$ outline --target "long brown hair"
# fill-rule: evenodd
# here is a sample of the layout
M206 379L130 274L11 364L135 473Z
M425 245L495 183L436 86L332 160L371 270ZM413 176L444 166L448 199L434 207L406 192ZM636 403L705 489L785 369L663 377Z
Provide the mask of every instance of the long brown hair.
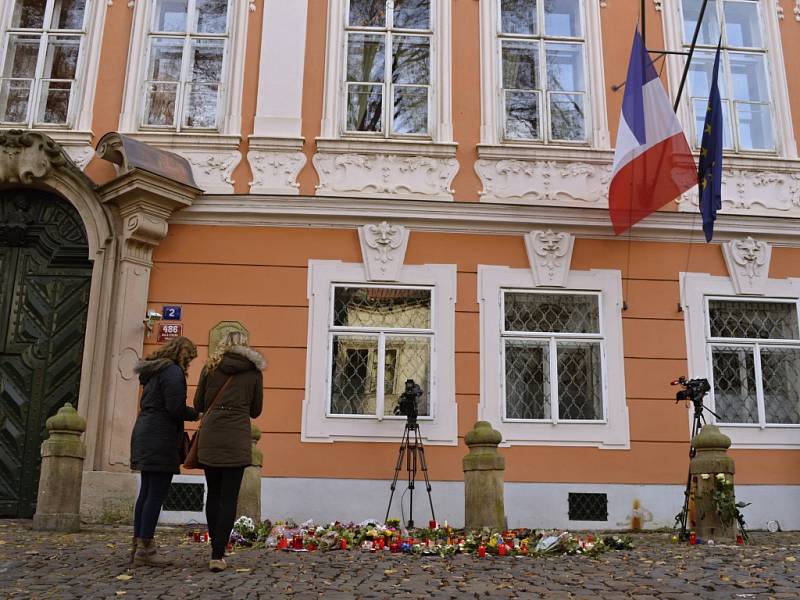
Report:
M149 361L164 359L169 359L176 363L186 375L190 363L197 355L197 350L195 344L187 337L180 336L171 340L164 345L147 356L144 360Z
M225 353L235 346L240 346L247 347L249 342L246 334L241 331L229 331L220 342L217 348L207 359L205 365L207 372L211 372L218 367Z

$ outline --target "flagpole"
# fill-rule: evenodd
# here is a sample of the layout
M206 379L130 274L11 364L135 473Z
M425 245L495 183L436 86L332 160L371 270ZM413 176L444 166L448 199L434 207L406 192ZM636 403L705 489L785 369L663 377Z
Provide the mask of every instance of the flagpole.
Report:
M696 45L705 11L709 0L703 0L697 22L694 30L692 39L685 66L682 75L674 104L673 110L677 113L678 108L690 65Z
M642 39L645 49L647 49L646 38L646 0L641 0L640 4L640 8L641 32Z

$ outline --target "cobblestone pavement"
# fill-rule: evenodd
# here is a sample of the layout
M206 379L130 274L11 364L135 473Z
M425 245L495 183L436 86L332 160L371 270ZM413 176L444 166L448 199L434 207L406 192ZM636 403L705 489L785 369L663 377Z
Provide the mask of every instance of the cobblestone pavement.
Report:
M256 549L236 550L229 559L229 570L216 574L206 571L209 547L189 540L185 528L161 528L156 536L166 555L175 561L175 566L164 569L145 567L130 569L126 565L131 527L111 526L87 526L79 535L32 532L28 521L0 521L0 596L7 598L138 598L157 599L200 598L204 599L297 598L509 598L678 600L800 598L800 533L752 533L751 546L691 546L671 543L669 533L636 534L633 551L612 551L596 559L580 556L501 558L465 556L442 558L340 551L297 554Z

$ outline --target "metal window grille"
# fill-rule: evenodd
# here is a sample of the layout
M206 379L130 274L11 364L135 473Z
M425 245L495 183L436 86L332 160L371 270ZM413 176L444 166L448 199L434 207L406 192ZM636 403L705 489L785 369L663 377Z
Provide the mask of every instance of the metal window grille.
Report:
M608 502L606 493L568 493L568 503L569 507L568 514L570 520L589 521L608 521Z
M554 423L569 421L599 421L604 418L603 377L603 335L600 317L600 298L598 294L543 293L518 290L504 290L502 297L504 319L501 334L503 343L505 419L544 420Z
M172 483L167 497L162 508L167 511L182 511L201 512L204 508L204 485L201 483Z
M713 405L719 422L729 424L757 424L763 426L800 424L800 332L797 303L781 301L747 301L709 298L707 306L709 357L713 381Z

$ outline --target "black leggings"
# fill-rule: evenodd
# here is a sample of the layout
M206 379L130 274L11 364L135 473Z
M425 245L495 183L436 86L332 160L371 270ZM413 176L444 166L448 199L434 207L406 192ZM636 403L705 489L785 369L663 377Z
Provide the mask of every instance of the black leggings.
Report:
M173 475L171 472L141 471L141 484L138 497L135 505L134 518L134 537L152 540L163 503L167 496Z
M212 547L212 559L217 560L223 558L225 549L229 540L235 519L239 492L245 467L214 467L204 466L207 488L206 513Z

